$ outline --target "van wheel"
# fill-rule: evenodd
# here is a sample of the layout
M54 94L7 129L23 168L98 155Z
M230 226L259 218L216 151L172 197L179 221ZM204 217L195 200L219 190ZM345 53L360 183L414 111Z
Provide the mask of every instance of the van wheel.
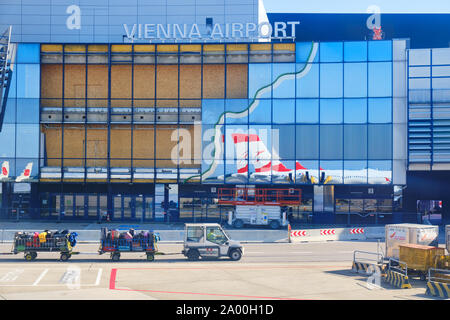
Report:
M120 260L120 253L113 253L111 256L112 261L115 261L116 262Z
M189 261L195 261L199 260L200 255L198 251L193 249L192 249L187 253L187 257Z
M242 220L240 219L238 219L234 221L233 225L234 227L239 229L242 228L243 228L244 224Z
M276 220L272 220L270 223L270 228L273 229L278 229L280 226L280 222Z
M229 253L229 257L234 261L237 261L241 259L242 255L241 251L238 249L234 249Z
M63 261L67 261L70 257L70 255L66 253L62 253L60 256L60 260Z

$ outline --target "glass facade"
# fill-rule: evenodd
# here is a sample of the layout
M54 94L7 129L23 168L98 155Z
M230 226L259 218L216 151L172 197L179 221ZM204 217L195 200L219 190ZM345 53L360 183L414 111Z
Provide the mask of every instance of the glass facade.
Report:
M19 200L32 216L57 219L100 219L106 211L113 219L141 221L167 219L165 214L170 211L169 200L175 203L172 218L193 221L224 221L228 208L218 205L214 191L225 185L289 186L304 190L302 204L292 209L296 220L307 222L321 222L313 213L319 210L317 196L311 187L316 185L369 187L381 185L391 188L400 181L395 177L403 172L397 165L394 145L399 138L395 107L399 110L404 107L396 101L394 79L402 76L396 73L395 41L359 42L305 43L124 44L19 44L3 127L0 138L4 146L0 155L10 166L9 184L3 183L3 208L9 210ZM334 198L334 188L321 191L326 200L320 210L351 213L355 211L386 212L392 197L388 189L375 197L363 196L357 198L340 194ZM29 184L28 201L6 190ZM31 179L16 180L31 162ZM14 216L15 211L10 211L3 216ZM193 190L203 190L208 196Z
M450 48L440 49L414 49L408 51L408 82L409 104L408 138L409 144L409 170L450 170L450 164L450 52Z

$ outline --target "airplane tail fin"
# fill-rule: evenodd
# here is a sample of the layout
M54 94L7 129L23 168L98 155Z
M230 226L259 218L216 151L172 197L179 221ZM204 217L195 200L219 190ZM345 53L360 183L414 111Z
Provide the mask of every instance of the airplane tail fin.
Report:
M7 179L9 176L9 163L8 161L4 161L2 164L2 168L0 176L0 179Z
M32 168L33 164L31 161L30 163L28 163L26 167L20 176L16 178L16 182L20 182L24 180L30 179L31 175Z

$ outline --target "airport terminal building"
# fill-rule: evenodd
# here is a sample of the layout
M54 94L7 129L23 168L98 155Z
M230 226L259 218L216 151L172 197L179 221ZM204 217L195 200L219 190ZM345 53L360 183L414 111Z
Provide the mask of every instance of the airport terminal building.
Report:
M405 193L411 180L429 179L434 174L444 178L450 167L450 48L412 48L407 37L372 40L363 35L358 39L343 37L339 40L301 39L302 22L292 17L268 20L260 0L223 1L136 0L132 1L70 0L20 1L0 0L0 28L3 35L0 51L3 59L0 131L1 193L0 219L99 220L106 212L113 221L225 221L232 206L219 205L218 198L224 188L249 187L301 191L302 202L291 207L295 221L300 223L355 224L381 224L416 219L401 213L416 210L405 206ZM444 194L442 205L444 216L449 214ZM410 203L421 199L412 192Z

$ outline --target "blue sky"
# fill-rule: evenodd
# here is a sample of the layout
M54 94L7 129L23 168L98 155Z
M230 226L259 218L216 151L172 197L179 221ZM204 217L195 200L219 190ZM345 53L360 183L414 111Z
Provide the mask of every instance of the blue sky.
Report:
M378 6L382 13L450 13L450 0L429 0L425 1L421 0L263 0L267 13L343 13L366 13L369 6L374 5Z

